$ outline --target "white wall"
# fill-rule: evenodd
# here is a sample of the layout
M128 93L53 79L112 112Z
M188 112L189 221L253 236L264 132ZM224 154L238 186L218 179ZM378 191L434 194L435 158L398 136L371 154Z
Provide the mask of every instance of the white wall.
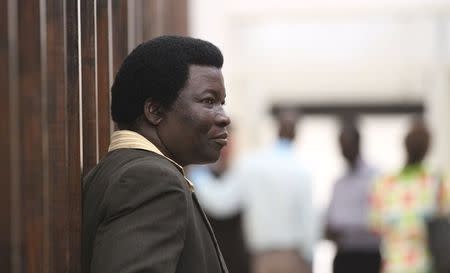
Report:
M240 147L244 150L258 146L270 139L271 124L266 109L273 101L324 102L401 102L406 101L417 102L424 101L428 109L427 114L435 136L435 145L430 157L431 164L437 167L450 166L448 138L450 140L450 101L448 83L448 64L450 47L446 46L450 30L450 1L434 0L405 0L389 1L385 0L345 1L322 0L318 1L260 0L250 0L244 1L190 0L191 35L212 41L223 50L225 57L224 75L226 80L228 99L228 109L235 121L235 125L238 129Z

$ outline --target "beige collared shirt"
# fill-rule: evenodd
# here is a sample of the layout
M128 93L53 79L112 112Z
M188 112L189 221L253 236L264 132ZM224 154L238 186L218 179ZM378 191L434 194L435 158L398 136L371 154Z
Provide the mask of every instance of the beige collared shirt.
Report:
M140 149L148 151L153 152L162 156L168 160L176 166L180 170L189 186L190 190L193 191L194 189L192 182L186 177L183 167L171 159L166 156L151 142L143 136L133 131L127 130L119 130L112 133L111 142L107 152L119 149Z

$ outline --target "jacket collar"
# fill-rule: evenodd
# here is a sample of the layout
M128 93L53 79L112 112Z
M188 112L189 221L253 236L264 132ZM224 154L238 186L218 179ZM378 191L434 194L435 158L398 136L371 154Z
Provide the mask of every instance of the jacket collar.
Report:
M160 155L175 165L183 175L188 183L191 190L193 191L193 186L192 182L187 179L184 170L182 166L177 163L173 160L166 156L150 141L140 134L133 131L127 130L119 130L114 132L113 132L108 150L110 152L119 149L139 149L149 151Z

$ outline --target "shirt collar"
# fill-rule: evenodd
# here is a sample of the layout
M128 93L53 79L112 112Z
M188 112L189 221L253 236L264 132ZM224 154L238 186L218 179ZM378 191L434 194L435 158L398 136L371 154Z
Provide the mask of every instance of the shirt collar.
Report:
M149 151L160 155L175 165L183 175L188 183L191 190L193 190L193 186L192 182L188 180L185 174L183 167L177 163L173 160L164 155L153 143L140 134L133 131L127 130L120 130L113 132L108 150L108 152L113 151L119 149L139 149Z
M279 138L275 143L275 148L277 151L284 152L292 152L293 150L293 141L285 138Z
M418 164L411 164L404 167L400 173L400 175L399 175L402 179L406 180L414 178L418 176L423 176L427 174L427 171L425 167L420 163L416 163Z

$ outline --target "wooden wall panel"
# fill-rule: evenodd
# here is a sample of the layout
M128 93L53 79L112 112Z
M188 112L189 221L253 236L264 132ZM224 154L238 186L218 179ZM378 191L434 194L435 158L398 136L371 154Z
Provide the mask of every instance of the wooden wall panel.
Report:
M187 35L187 25L188 21L187 14L188 0L167 0L163 2L165 3L164 13L164 34Z
M164 6L165 8L164 0L143 0L143 5L142 9L143 13L143 36L144 40L148 40L152 38L164 34Z
M112 69L114 77L117 72L124 59L128 53L128 43L127 39L128 35L127 29L128 31L128 8L127 1L112 0L112 38L113 46L112 44L113 56L113 69Z
M2 175L0 197L0 271L11 273L81 273L81 240L82 174L90 170L107 151L111 131L110 112L110 90L111 80L129 51L140 42L164 33L170 33L169 29L179 29L175 25L184 20L182 16L174 22L168 22L164 10L175 7L162 0L137 0L131 5L128 1L112 0L2 0L0 4L0 60L3 64L0 68L0 112L4 120L0 123L0 170ZM133 31L132 40L128 40L128 30ZM128 17L128 11L133 11L132 16Z
M87 174L90 169L98 163L98 136L97 101L97 89L96 66L96 33L95 22L96 18L95 7L96 3L92 0L80 0L81 8L80 13L81 19L81 73L82 77L81 81L82 95L82 128L83 158L83 166L82 173Z
M141 9L142 15L142 19L138 18L137 19L142 21L142 38L144 41L165 34L184 35L188 35L188 0L142 0Z
M22 220L20 230L22 243L21 256L21 266L23 272L34 273L44 273L44 266L48 257L44 244L44 186L46 172L44 162L46 156L43 146L45 140L42 103L43 95L41 48L40 13L40 2L36 0L18 0L18 16L19 82L18 86L19 100L18 106L20 127L19 136L21 147L18 152L19 156L20 172L19 182L20 186L20 216Z
M48 147L48 165L52 170L48 176L48 201L46 205L46 214L48 226L48 243L49 260L48 273L68 272L69 262L67 253L69 250L69 242L67 234L70 228L68 218L69 212L67 204L67 200L70 198L68 190L68 168L67 125L67 101L65 33L66 24L65 19L65 0L46 0L46 8L47 66L47 79L46 77L47 95Z
M68 218L69 229L66 235L69 241L69 247L64 253L68 256L69 266L68 273L81 273L81 191L81 146L80 137L81 133L80 122L80 88L79 79L80 75L79 64L79 35L78 28L79 22L78 18L79 14L78 5L77 1L66 1L66 48L67 94L67 136L68 154L69 158L67 167L68 169L68 188L67 190L69 198L67 201L68 211Z
M9 138L9 152L8 156L10 160L9 182L11 206L10 219L10 236L11 240L10 249L11 250L8 254L11 258L11 273L17 273L22 272L21 264L22 258L21 205L19 173L20 175L19 158L19 154L21 149L19 137L19 97L18 86L19 82L18 59L18 55L19 51L18 46L18 2L11 0L8 3L8 52L9 56L8 63L9 81L8 85L9 105Z
M134 22L130 22L132 25L134 29L135 34L133 44L135 46L143 42L144 40L144 1L147 1L145 0L135 0L134 3L135 3L134 10Z
M111 1L97 0L97 5L96 9L97 13L97 60L98 102L98 114L99 158L102 158L107 152L109 144L111 131L110 112L110 88L111 84L109 78L110 63L109 56L110 47L109 38L109 25L108 6Z
M2 215L0 222L0 249L4 255L0 255L0 268L6 272L11 272L12 251L11 244L11 183L11 155L10 151L11 139L10 121L11 117L9 74L10 72L8 34L8 8L7 1L0 1L0 61L2 64L0 67L0 113L2 117L2 122L0 122L0 172L2 175L2 179L0 179L0 187L3 189L0 192L0 215Z

